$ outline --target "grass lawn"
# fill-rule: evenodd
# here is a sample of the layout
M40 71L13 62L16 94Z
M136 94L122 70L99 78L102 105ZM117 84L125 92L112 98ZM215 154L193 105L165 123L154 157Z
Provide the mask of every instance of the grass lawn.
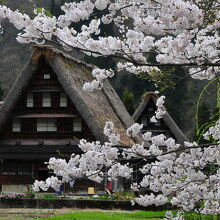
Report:
M164 219L164 218L166 211L156 211L158 212L149 211L143 212L145 211L125 212L119 212L109 211L99 212L95 211L91 212L87 211L83 211L81 212L76 212L58 216L54 216L46 218L41 218L41 220L155 220ZM201 218L203 220L220 220L220 218L216 216L208 215L202 215ZM200 218L195 214L189 215L191 214L187 214L186 219L187 220L199 220Z
M155 220L164 219L165 213L167 211L156 211L158 212L149 211L143 212L145 211L127 212L117 212L109 211L99 212L95 211L91 212L87 211L83 211L81 212L76 212L58 216L54 216L46 218L41 218L41 220ZM200 220L220 220L220 218L216 216L208 215L202 215ZM200 219L198 215L194 214L190 215L191 214L187 214L185 218L187 220L198 220Z
M151 211L130 211L132 212L124 211L111 211L89 210L84 210L62 209L51 210L39 209L0 209L0 220L158 220L163 219L165 215L165 211L159 211L155 212ZM216 216L206 215L207 216L202 216L202 220L220 220L220 218ZM196 214L190 215L188 213L186 220L199 220L199 218Z
M141 211L133 212L117 212L111 211L99 212L95 211L91 212L87 211L85 211L80 212L76 212L63 215L59 216L55 216L47 218L41 218L41 220L156 220L163 219L163 218L165 215L165 211L157 212L149 212L151 211L145 212L139 212Z
M156 220L163 219L164 215L165 215L165 211L159 212L144 212L138 211L134 212L122 211L111 211L89 210L84 210L62 209L51 210L37 209L0 209L0 220L56 220L114 220Z

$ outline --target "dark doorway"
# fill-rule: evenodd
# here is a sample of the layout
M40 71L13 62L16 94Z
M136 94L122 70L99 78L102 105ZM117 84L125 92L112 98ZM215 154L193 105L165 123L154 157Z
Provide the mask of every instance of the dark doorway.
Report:
M39 170L39 176L38 180L41 181L45 181L49 176L49 172L46 170Z

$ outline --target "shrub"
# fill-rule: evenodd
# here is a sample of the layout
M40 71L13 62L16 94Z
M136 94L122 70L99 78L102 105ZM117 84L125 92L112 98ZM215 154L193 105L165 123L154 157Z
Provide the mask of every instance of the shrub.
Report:
M98 197L92 197L92 199L97 200L117 200L117 197L113 196L100 196Z
M25 198L35 198L35 194L33 190L28 190L25 194Z
M135 197L135 193L130 191L126 191L128 192L115 192L114 196L118 199L116 200L133 200Z
M38 198L43 199L53 199L58 198L58 196L54 194L47 194L43 193L45 194L40 194L39 193Z

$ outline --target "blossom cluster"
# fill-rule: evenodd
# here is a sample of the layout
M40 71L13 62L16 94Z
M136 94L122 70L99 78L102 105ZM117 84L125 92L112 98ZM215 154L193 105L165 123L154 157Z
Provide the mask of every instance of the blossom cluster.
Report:
M103 83L105 79L110 78L114 76L114 72L111 70L106 70L97 68L92 71L92 75L93 75L95 79L91 82L88 82L84 84L83 89L88 92L91 92L96 89L102 89Z
M117 134L116 133L114 128L114 124L113 123L109 121L110 122L106 122L106 124L104 128L104 133L108 138L110 143L112 143L114 145L118 145L120 140L120 136Z
M8 19L20 32L16 39L21 43L29 43L33 42L39 44L55 39L64 49L69 50L76 48L82 50L85 54L95 56L112 56L122 59L124 65L133 72L147 71L153 74L158 71L158 67L148 61L147 56L150 52L155 52L157 62L161 64L178 64L188 66L195 64L190 70L190 74L193 78L200 79L212 79L219 71L219 44L220 40L219 33L219 10L214 11L216 19L207 23L204 16L205 12L199 5L199 3L193 0L163 0L159 1L145 0L81 0L83 1L66 3L61 7L63 14L57 17L47 16L44 10L39 12L35 10L36 16L32 18L17 11L13 11L5 6L0 6L0 26L4 19ZM95 72L95 81L85 85L85 89L90 91L101 87L104 79L113 75L112 70L101 70L97 69ZM106 25L112 22L115 24L121 36L99 36L101 25ZM82 25L81 30L77 30L72 27L72 23L76 23L80 21L88 21L86 25ZM94 15L99 11L102 16L99 20Z
M129 128L127 130L127 134L129 137L133 137L137 136L137 135L141 130L143 128L143 124L139 125L141 124L136 123L134 124Z
M58 191L58 190L60 186L61 184L62 186L62 181L61 181L56 177L52 176L52 177L47 178L45 182L43 181L39 181L37 180L34 182L33 189L35 192L39 192L41 188L43 191L47 191L49 187L51 187L55 190Z
M219 143L220 137L220 120L218 120L215 126L210 127L208 131L203 135L206 140L209 140L210 137L211 139L211 137Z
M121 175L128 178L131 172L127 165L120 166L116 166L116 161L119 155L119 151L116 147L112 147L115 142L111 137L108 139L113 140L113 143L109 142L102 145L98 141L89 143L85 140L80 140L79 146L84 153L82 155L78 155L72 154L70 159L67 161L63 159L51 158L48 163L48 168L54 171L55 176L50 177L45 181L35 181L33 189L36 191L42 190L46 191L50 187L57 190L61 184L70 182L71 180L78 179L83 177L87 177L92 180L100 183L103 179L103 170L107 167L111 167L115 171L117 170L118 175L114 172L109 171L109 177L115 178ZM107 131L109 127L110 122L108 122L105 128L105 132L110 136L111 136ZM62 177L62 180L60 180L56 177Z
M155 113L155 117L154 115L151 119L152 122L156 123L157 121L157 119L161 119L162 118L165 113L166 115L166 109L164 105L165 101L165 96L162 96L158 98L156 103L157 109Z

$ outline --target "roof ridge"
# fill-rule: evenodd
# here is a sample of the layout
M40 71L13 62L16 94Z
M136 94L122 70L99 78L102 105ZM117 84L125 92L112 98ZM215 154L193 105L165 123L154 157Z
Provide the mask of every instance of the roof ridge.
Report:
M80 64L82 64L89 68L93 69L94 68L98 68L98 67L92 64L89 64L79 59L77 59L66 53L50 45L31 45L31 47L35 50L36 50L35 52L34 50L33 55L38 49L40 51L45 51L43 50L47 51L52 52L58 55L60 55L67 59L71 60ZM41 54L45 56L47 53L43 54Z

